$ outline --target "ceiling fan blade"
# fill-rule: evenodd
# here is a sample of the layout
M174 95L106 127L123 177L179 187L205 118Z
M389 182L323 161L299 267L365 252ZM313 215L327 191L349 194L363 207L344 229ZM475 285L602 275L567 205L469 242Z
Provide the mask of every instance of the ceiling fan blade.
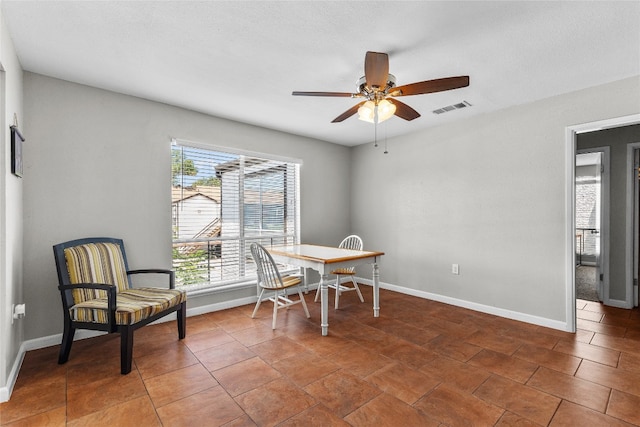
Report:
M388 55L386 53L382 53L367 51L365 58L365 78L367 87L372 88L377 87L383 89L386 87L388 79L389 67Z
M396 110L394 114L399 117L408 121L410 121L419 117L421 117L419 113L411 107L395 99L387 99L396 106Z
M310 96L333 97L353 97L353 93L335 92L312 92L298 91L294 91L293 90L292 95L297 96Z
M337 117L333 120L332 119L332 123L336 123L341 122L357 113L358 109L362 105L367 101L364 101L357 104Z
M469 76L459 76L455 77L444 78L419 82L401 86L395 87L390 90L389 95L394 96L404 96L424 94L450 90L468 86L469 84Z

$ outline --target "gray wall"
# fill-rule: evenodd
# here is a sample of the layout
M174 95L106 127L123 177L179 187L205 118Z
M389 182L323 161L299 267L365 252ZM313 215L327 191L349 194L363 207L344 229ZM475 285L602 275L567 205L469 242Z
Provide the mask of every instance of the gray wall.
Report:
M23 241L23 181L11 173L10 161L11 149L9 126L14 123L14 112L18 118L19 129L28 137L28 130L25 126L22 107L23 99L23 73L6 26L0 8L0 86L0 141L0 222L0 402L8 399L9 389L17 373L17 358L23 337L23 320L17 320L12 324L11 305L22 302Z
M627 176L627 144L640 142L640 125L634 125L580 134L576 137L578 149L610 146L610 241L609 264L609 298L614 300L625 301L627 297L626 292L626 267L625 263L626 243L627 236L626 229L626 200Z
M495 309L504 315L512 313L564 324L572 313L567 313L566 274L572 266L568 265L566 238L571 221L566 212L569 190L567 168L574 163L567 155L566 130L568 126L640 113L640 78L636 77L468 119L390 140L388 156L368 145L354 149L352 168L352 217L353 231L362 235L368 247L385 251L381 266L381 281L410 289L415 293L455 302L490 312ZM459 276L451 273L451 263L459 263Z
M25 148L25 240L24 290L29 312L26 319L25 339L34 339L62 332L62 317L51 245L75 238L101 235L125 238L130 267L171 267L170 137L174 137L222 146L301 159L301 235L303 241L324 244L339 242L349 231L349 180L350 150L346 147L233 122L166 105L25 72L25 112L30 142ZM190 298L189 309L256 293L252 290ZM344 208L338 210L330 208L337 205Z
M26 152L25 191L25 283L25 294L31 311L26 324L25 339L34 339L62 331L51 245L72 238L89 235L116 235L126 238L131 266L170 265L169 137L176 137L302 159L302 241L333 245L349 231L363 235L367 247L386 251L381 264L381 281L429 296L470 303L475 308L496 308L505 313L518 313L562 326L567 320L565 278L567 267L565 238L570 221L565 213L567 190L566 128L571 125L639 113L640 79L634 78L480 116L388 141L390 153L385 155L368 144L353 149L240 124L165 105L27 73L25 77L25 113L31 141ZM191 306L212 303L228 296L219 294L191 301ZM460 263L460 275L451 275L451 263ZM346 207L338 212L329 208L337 205Z

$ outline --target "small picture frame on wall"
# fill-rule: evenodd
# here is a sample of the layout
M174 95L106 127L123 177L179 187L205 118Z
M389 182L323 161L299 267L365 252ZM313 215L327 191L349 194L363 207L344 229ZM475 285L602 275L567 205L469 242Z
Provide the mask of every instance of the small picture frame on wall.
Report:
M23 173L22 150L22 143L25 139L19 131L17 126L11 126L11 172L18 177L22 177Z

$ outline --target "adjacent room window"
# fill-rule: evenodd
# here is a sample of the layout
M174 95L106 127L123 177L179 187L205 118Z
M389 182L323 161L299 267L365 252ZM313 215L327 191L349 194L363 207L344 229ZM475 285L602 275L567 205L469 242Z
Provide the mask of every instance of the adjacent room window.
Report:
M239 154L225 150L207 148L186 143L174 142L172 146L172 211L173 265L178 286L194 291L239 287L248 284L255 284L256 274L249 247L253 241L267 246L298 242L299 201L299 163L293 160L274 159L267 155Z

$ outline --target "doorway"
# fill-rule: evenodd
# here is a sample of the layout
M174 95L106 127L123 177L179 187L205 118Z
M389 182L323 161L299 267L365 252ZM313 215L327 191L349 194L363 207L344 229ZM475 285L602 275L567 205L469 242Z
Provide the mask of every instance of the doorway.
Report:
M599 302L603 300L608 288L608 245L609 173L609 147L599 147L590 149L577 151L575 163L575 226L576 248L575 294L577 299Z
M631 125L640 124L640 114L632 114L632 115L568 126L565 133L565 152L566 166L565 183L566 187L565 198L566 225L565 230L565 276L566 332L576 332L576 303L575 284L576 262L576 237L575 214L575 165L577 150L577 134ZM603 295L603 300L605 304L623 307L610 299L608 283L609 272L606 268L604 272ZM622 301L625 307L631 308L633 303L630 296L628 302ZM602 254L606 257L609 252Z

